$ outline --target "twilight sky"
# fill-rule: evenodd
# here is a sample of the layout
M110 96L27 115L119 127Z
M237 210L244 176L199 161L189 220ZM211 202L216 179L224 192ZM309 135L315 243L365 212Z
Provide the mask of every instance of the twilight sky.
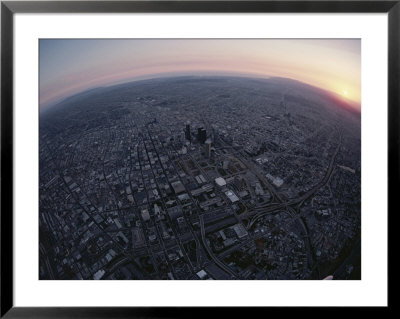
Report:
M360 104L361 98L361 41L357 39L330 40L314 39L231 39L186 39L100 40L63 40L41 39L39 43L40 59L39 71L40 81L40 107L44 107L61 99L91 88L116 84L138 79L179 75L242 75L258 77L278 76L297 80L337 93L351 102Z

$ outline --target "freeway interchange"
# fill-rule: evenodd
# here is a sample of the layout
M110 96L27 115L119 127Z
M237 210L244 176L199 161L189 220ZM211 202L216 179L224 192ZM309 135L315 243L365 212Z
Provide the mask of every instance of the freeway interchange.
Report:
M164 88L161 81L146 87L134 87L104 99L82 104L78 102L49 116L48 120L41 120L40 143L40 279L320 279L329 263L339 264L342 247L355 238L360 222L359 152L357 130L351 131L346 125L347 118L333 115L323 107L314 108L287 89L261 86L256 90L232 89L244 80L230 80L226 83L213 81L168 82ZM251 82L251 88L258 85Z

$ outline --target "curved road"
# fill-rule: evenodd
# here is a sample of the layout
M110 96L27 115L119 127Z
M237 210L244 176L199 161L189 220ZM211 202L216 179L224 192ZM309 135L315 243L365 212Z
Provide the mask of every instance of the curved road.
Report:
M334 168L334 163L342 143L342 134L340 134L340 140L330 161L328 169L323 179L311 189L307 192L299 197L290 200L286 202L271 205L267 206L262 206L255 209L255 211L263 210L257 214L256 214L250 222L247 228L250 229L256 220L261 217L267 214L286 207L291 206L298 204L300 206L307 199L314 194L314 193L327 184L333 172Z
M238 276L235 272L217 258L213 253L208 245L206 241L205 234L205 229L204 224L203 215L200 215L201 236L201 238L206 249L208 253L217 266L226 272L230 274L233 278L237 278Z

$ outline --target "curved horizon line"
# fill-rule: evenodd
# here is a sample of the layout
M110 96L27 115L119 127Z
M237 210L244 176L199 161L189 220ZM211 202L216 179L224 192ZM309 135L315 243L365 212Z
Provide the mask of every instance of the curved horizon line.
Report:
M361 102L356 101L343 97L339 94L330 90L294 78L261 74L257 73L250 73L222 71L213 71L199 71L155 73L153 74L138 76L133 78L129 78L87 88L83 90L77 91L69 95L56 98L42 104L40 101L40 93L39 96L39 111L45 110L49 109L61 103L70 98L83 93L101 88L110 88L121 85L149 80L163 79L185 77L200 77L204 76L215 77L238 77L254 79L265 79L278 78L292 80L321 90L340 98L345 103L346 103L356 111L361 111Z

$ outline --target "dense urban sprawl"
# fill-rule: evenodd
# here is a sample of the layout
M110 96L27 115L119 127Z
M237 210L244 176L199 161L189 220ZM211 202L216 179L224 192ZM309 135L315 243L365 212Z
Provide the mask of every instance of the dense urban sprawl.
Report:
M360 203L361 171L360 114L346 108L338 98L316 88L291 80L277 78L259 79L224 77L182 77L178 78L148 80L92 90L69 98L40 115L40 188L39 201L40 249L40 279L322 279L330 274L339 279L359 279L361 211Z

